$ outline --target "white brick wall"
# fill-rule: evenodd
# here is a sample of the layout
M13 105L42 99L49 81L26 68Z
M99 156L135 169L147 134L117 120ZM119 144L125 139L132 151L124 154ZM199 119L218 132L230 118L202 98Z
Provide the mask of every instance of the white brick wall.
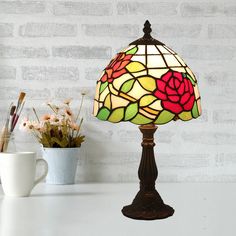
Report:
M212 181L216 182L221 181L232 182L236 181L236 98L235 94L236 82L235 74L236 52L236 2L232 0L226 1L222 0L208 1L181 0L177 1L169 0L131 0L127 1L117 0L104 0L98 1L82 0L58 1L54 0L28 1L0 0L0 124L4 118L4 112L12 99L16 98L19 92L23 90L27 92L26 114L31 106L35 106L42 113L45 109L42 104L51 99L60 100L72 96L77 102L82 90L88 91L83 114L85 119L84 128L86 135L86 142L83 146L79 163L77 180L104 182L110 181L119 182L137 181L137 170L141 154L141 135L137 126L127 123L115 125L97 120L91 116L93 99L96 81L99 77L102 70L116 51L125 47L132 41L142 36L143 23L147 18L152 23L154 36L168 45L180 54L197 75L202 96L203 116L191 122L174 122L164 126L160 126L156 134L156 145L155 149L159 170L159 180L168 182ZM17 132L16 136L17 146L22 149L38 150L38 145L27 135Z

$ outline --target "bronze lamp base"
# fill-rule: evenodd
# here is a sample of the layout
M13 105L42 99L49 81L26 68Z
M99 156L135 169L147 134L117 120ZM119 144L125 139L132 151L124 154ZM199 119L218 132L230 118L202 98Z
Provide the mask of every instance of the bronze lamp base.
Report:
M142 156L138 172L138 174L140 181L140 190L137 194L131 205L123 207L122 212L125 216L133 219L144 220L148 220L163 219L172 216L174 213L174 209L164 203L158 192L156 191L155 186L155 182L158 176L158 172L155 160L153 147L155 146L154 139L154 134L157 128L153 123L149 125L143 125L139 126L139 128L143 134L142 151Z

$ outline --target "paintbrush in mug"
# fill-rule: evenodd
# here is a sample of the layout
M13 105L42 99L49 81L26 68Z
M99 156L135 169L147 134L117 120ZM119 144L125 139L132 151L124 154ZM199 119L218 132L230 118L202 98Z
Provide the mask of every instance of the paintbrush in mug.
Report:
M24 106L25 102L24 100L23 103L22 102L20 108L18 112L15 116L15 119L13 121L11 132L13 131L18 121L19 117L20 116Z
M13 129L13 116L16 109L16 107L14 104L11 108L10 112L9 125L9 129L11 133Z
M22 92L21 92L18 99L17 104L15 111L13 115L12 124L13 124L13 128L14 130L14 125L16 122L15 121L17 113L20 108L21 107L25 97L26 93Z
M0 152L3 152L5 149L7 145L6 141L7 142L8 142L7 139L7 138L9 135L9 122L10 114L13 103L12 102L8 110L5 124L3 128L1 133L0 144Z

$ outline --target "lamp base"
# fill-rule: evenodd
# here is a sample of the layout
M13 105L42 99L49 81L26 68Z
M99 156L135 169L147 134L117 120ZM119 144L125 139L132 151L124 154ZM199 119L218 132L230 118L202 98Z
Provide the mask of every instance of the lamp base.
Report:
M123 207L122 212L125 216L133 219L144 220L148 220L163 219L172 216L174 213L174 209L171 207L165 204L159 194L156 190L152 191L145 192L140 190L137 194L131 205L130 205Z
M154 134L157 128L153 123L148 125L144 125L138 126L143 135L142 146L142 155L139 167L138 174L140 181L140 190L137 194L131 205L125 206L122 210L123 215L130 218L134 219L143 220L148 220L163 219L172 216L174 213L174 209L164 203L161 197L155 188L155 182L158 176L158 172L155 160L153 147L155 146L154 139Z

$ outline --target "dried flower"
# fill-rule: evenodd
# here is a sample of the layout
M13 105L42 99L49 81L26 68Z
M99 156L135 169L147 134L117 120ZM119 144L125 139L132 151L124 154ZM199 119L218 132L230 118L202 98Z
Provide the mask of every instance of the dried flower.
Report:
M46 114L44 115L43 115L41 119L44 121L46 121L50 120L50 114Z
M26 118L24 118L20 124L19 129L22 131L27 131L28 129L28 124L29 120Z
M55 122L59 122L60 120L56 115L52 114L51 116L50 114L50 121Z
M73 99L65 99L63 103L68 106L69 106L72 100Z
M73 115L72 111L70 110L72 109L66 108L65 110L65 114L70 117L74 116Z
M75 123L71 123L70 126L73 130L78 131L80 130L80 126L79 125Z

